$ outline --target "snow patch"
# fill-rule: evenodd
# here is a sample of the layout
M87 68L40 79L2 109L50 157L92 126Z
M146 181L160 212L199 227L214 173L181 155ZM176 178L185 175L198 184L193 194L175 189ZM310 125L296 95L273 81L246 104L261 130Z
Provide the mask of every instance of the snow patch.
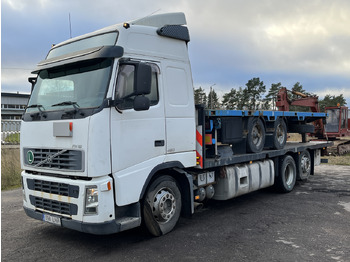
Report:
M338 206L339 205L343 206L346 211L350 212L350 201L349 203L343 202L338 202Z
M276 240L277 243L282 243L288 245L290 245L295 248L299 248L301 247L297 245L290 241L285 241L287 240L279 239L281 240Z

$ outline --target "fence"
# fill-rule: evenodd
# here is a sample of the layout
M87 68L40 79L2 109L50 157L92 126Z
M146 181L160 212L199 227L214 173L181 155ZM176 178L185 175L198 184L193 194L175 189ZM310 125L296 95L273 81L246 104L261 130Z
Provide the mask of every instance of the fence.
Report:
M20 140L20 132L21 120L1 120L1 144L19 144Z

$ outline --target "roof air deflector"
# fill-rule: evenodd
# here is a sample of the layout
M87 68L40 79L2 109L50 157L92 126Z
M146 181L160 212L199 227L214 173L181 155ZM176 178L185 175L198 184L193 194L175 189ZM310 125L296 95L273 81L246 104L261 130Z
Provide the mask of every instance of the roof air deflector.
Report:
M149 16L136 20L130 22L130 24L135 25L139 25L155 27L160 28L167 25L186 25L186 19L184 13L180 12L176 13L170 13L155 15Z

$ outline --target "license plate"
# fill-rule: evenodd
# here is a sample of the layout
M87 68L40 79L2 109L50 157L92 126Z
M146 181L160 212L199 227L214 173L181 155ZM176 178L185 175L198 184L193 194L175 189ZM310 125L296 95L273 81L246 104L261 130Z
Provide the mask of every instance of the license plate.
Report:
M60 226L61 226L61 221L60 217L55 216L47 214L43 214L43 221L53 224Z

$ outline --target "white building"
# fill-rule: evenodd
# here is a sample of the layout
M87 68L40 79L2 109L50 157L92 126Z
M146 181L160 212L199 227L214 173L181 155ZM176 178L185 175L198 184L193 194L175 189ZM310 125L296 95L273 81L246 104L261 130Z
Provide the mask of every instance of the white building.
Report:
M20 120L23 114L28 102L30 95L28 94L12 93L2 92L1 95L1 120Z

